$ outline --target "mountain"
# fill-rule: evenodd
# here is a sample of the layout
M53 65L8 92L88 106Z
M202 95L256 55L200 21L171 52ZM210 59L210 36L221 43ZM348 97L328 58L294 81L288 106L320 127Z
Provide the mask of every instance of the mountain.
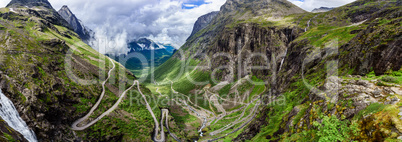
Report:
M112 57L116 59L120 59L120 63L124 65L127 69L134 73L136 76L140 76L144 75L143 71L147 72L144 74L149 74L152 64L155 68L157 67L168 60L176 51L176 50L173 46L169 44L165 44L157 43L149 39L145 38L141 38L137 40L129 43L128 42L128 46L130 50L127 54L121 55L106 55ZM143 57L147 60L145 61L140 62L142 61L137 57L139 56ZM128 60L123 60L126 59Z
M83 42L67 21L52 8L47 0L14 0L5 8L0 8L0 57L0 91L13 103L4 104L5 99L1 99L1 109L7 117L1 118L0 129L0 141L26 141L18 131L13 129L7 120L15 120L17 114L35 134L38 141L153 141L150 135L154 130L154 123L147 107L139 102L134 102L127 99L119 100L119 96L130 98L141 97L133 91L139 89L150 97L154 96L143 84L136 84L134 89L133 82L136 78L133 74L117 62L99 53ZM72 124L89 113L90 117L77 126L84 126L91 121L100 121L82 130L73 129ZM149 102L154 107L153 112L161 114L157 103ZM103 118L97 118L109 108L113 110ZM11 104L15 106L16 113L11 113L6 108L14 108ZM177 131L176 125L172 124L171 130ZM99 98L99 103L92 113L91 108L96 106ZM112 109L115 104L120 105L116 108ZM123 94L127 88L127 94Z
M314 13L327 12L335 8L321 7L320 8L316 8L311 11Z
M38 141L257 141L400 141L402 132L401 108L402 104L402 57L401 14L402 4L401 0L358 0L327 12L317 13L307 12L285 0L228 0L208 25L189 38L178 52L169 47L147 39L133 41L130 54L108 57L99 53L83 42L73 30L72 26L50 6L46 0L28 1L14 0L5 8L0 8L0 84L1 106L0 141L26 141L25 136L12 122L25 123L29 129L22 125L25 131L33 131ZM144 82L137 82L130 66L135 70L140 65L145 65ZM153 64L162 63L154 70L145 64ZM151 57L160 57L157 61Z
M13 0L5 7L13 9L14 10L24 10L23 14L24 13L28 13L47 20L49 22L53 24L58 25L72 29L72 28L67 21L63 19L51 5L47 0ZM23 9L20 8L25 8Z
M45 7L49 9L52 9L52 7L50 3L46 0L13 0L5 7L28 7L30 8L38 6L41 7L41 6Z
M68 7L69 6L64 5L58 12L72 27L74 31L75 32L79 35L82 40L86 41L90 39L91 37L91 30L87 28L83 25L82 21L77 18L71 11Z
M129 44L130 52L140 51L147 50L152 50L165 49L169 51L173 51L175 48L170 45L157 43L149 39L145 38L141 38L135 41L131 41L133 42L127 43Z
M212 20L219 12L220 11L213 11L215 12L211 12L202 16L198 18L194 25L193 30L190 36L188 37L190 38L194 35L199 31L205 28Z
M169 90L176 94L189 97L178 100L185 105L170 105L175 120L186 120L177 122L189 137L198 141L367 141L400 141L402 122L399 115L401 106L402 84L402 39L400 31L402 2L395 0L390 1L374 0L360 0L324 13L309 13L284 0L228 0L221 8L219 13L208 26L194 34L181 48L182 52L177 52L167 61L154 71L154 78L148 77L149 88L157 88L155 92ZM199 118L202 122L190 120L188 115ZM199 127L195 128L186 124L199 122ZM177 108L185 108L190 106L191 109L185 111ZM161 84L165 83L165 86L150 83Z

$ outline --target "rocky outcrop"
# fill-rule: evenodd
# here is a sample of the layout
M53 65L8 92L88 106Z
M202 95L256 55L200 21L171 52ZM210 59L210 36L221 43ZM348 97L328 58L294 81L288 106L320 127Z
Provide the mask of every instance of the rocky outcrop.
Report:
M79 35L82 40L86 41L90 39L91 37L90 30L83 25L82 21L79 20L71 11L68 7L69 6L64 5L58 12L72 27L77 34Z
M313 13L317 13L326 12L331 10L335 8L321 7L320 8L316 8L311 11Z
M198 18L199 19L195 22L192 33L191 34L188 39L190 38L198 32L208 26L208 25L219 12L218 11L214 11L214 12L209 13Z

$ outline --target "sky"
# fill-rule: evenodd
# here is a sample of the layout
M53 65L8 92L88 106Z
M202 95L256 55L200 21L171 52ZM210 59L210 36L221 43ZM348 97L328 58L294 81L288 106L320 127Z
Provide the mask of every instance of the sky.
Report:
M92 47L103 53L121 53L128 52L127 41L133 40L144 37L149 38L159 43L171 44L177 48L184 44L189 35L191 34L193 26L198 17L213 11L219 11L220 8L227 0L48 0L56 10L60 9L63 5L67 5L71 10L86 26L95 31L97 40L93 42ZM327 7L337 7L351 2L355 0L288 0L307 11L324 6ZM11 0L0 0L0 7L5 7ZM108 45L101 48L100 45Z

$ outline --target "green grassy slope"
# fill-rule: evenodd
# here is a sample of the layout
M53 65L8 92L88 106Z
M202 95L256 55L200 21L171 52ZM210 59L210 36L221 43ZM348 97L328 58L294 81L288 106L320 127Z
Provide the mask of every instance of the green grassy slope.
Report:
M59 25L55 25L44 19L31 15L26 11L36 12L27 8L14 8L15 13L6 8L0 8L0 14L0 57L0 71L1 89L15 104L17 108L25 108L24 113L20 113L27 123L35 132L39 140L49 140L64 141L68 139L75 139L79 137L86 141L114 141L118 140L129 141L150 141L154 125L145 106L140 104L140 97L135 91L131 91L120 107L107 117L85 131L77 131L75 138L70 126L73 121L83 116L97 100L102 90L100 82L104 80L112 65L107 57L99 53L86 44L72 31ZM130 86L135 77L121 65L114 61L117 67L111 78L107 83L106 94L99 108L93 113L92 119L111 107L117 100L120 94L119 90L124 90ZM82 80L75 80L77 78L94 81L87 86ZM145 87L140 86L144 93L152 95ZM160 114L157 106L154 111L159 118ZM75 74L75 79L70 76L70 74ZM152 106L158 105L151 102Z

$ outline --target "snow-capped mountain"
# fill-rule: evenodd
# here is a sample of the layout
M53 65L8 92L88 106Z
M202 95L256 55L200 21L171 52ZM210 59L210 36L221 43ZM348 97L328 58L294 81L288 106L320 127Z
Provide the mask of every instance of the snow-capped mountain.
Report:
M176 49L172 46L173 45L167 44L158 43L146 38L140 38L139 40L133 41L129 43L130 52L135 52L147 50L153 50L166 49L168 51L172 52Z

